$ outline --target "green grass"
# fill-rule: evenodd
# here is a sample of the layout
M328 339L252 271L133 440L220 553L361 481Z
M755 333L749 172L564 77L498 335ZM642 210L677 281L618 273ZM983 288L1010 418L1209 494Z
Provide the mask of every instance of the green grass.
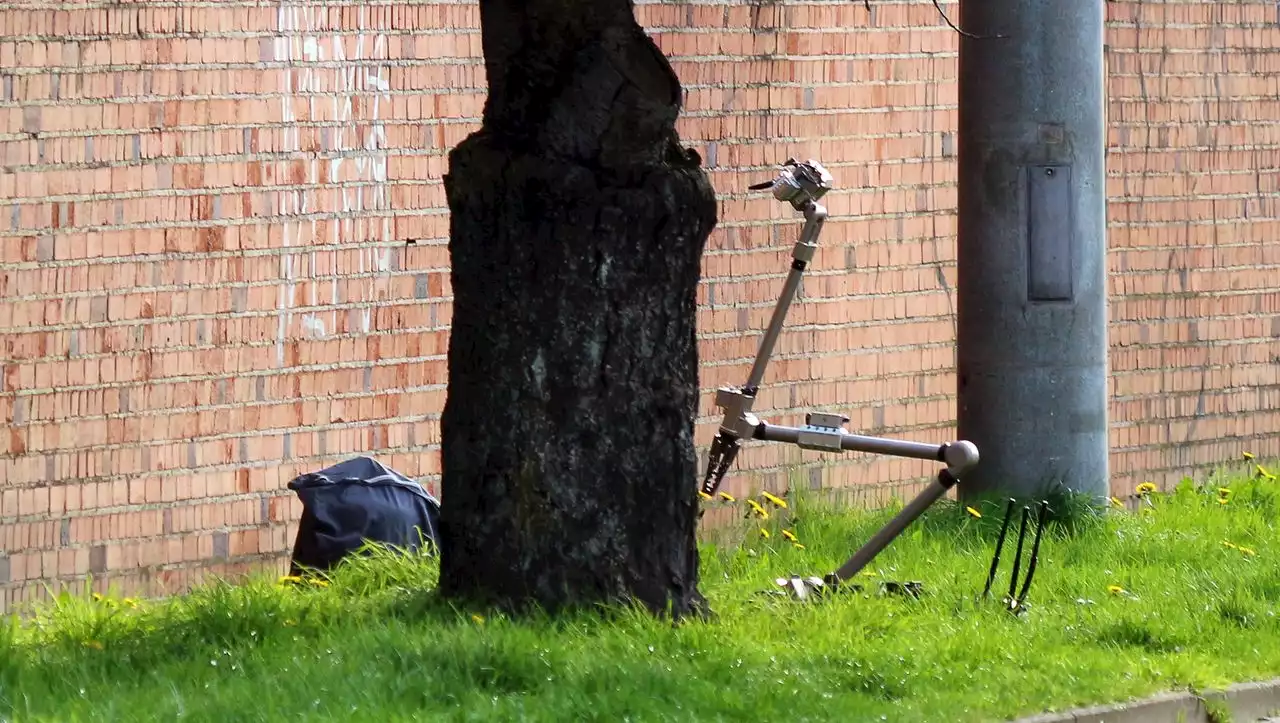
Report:
M978 600L1001 512L994 504L977 520L953 504L941 503L873 563L877 577L861 577L871 591L877 579L923 581L922 599L852 593L805 605L761 594L783 573L822 574L840 564L891 513L838 513L796 500L794 528L805 550L781 539L775 518L769 541L752 531L741 544L704 548L703 589L718 615L712 621L673 625L631 610L517 621L483 611L451 609L431 595L436 572L430 561L383 555L342 566L326 585L280 586L274 579L205 587L183 598L137 603L65 596L22 624L0 625L0 720L361 720L712 721L719 720L990 721L1080 705L1123 700L1169 689L1204 688L1280 674L1280 547L1275 538L1280 482L1239 479L1227 505L1217 504L1219 481L1184 485L1171 495L1092 518L1077 516L1047 533L1027 613L1019 618ZM1007 585L1011 546L1006 546L1001 582Z

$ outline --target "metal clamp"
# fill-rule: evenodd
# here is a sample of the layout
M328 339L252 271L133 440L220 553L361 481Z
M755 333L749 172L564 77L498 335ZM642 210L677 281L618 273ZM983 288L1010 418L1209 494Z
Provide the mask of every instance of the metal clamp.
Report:
M845 433L843 427L849 422L849 417L842 415L822 413L809 413L806 417L806 425L799 429L796 444L802 448L821 451L843 451L842 444Z

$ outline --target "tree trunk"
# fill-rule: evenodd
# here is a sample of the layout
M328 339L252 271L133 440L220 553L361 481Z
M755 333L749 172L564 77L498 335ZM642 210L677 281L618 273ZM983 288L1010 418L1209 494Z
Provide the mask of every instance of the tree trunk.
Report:
M629 0L481 0L481 18L489 91L482 128L452 150L445 185L451 216L453 315L449 352L449 390L442 421L441 593L518 609L532 604L548 611L601 602L639 601L653 610L679 616L698 609L696 459L692 437L698 390L695 313L701 254L717 218L714 193L695 153L681 148L674 127L682 97L679 82L663 55L637 24Z

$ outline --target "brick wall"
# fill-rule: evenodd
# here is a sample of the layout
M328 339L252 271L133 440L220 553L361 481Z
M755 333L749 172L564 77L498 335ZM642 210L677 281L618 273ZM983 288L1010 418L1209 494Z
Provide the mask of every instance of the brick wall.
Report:
M299 507L283 485L296 474L362 451L435 485L450 303L442 174L447 150L474 128L485 95L475 6L448 0L395 3L225 2L0 3L0 419L0 611L42 594L42 585L94 575L96 585L159 593L286 557ZM927 0L856 2L717 2L641 3L636 12L672 59L689 92L681 132L702 154L722 195L722 224L708 246L700 314L705 398L697 439L705 444L715 428L710 389L742 381L785 272L798 220L778 203L742 192L790 155L821 158L841 185L827 197L832 217L757 408L773 420L794 423L809 408L842 409L860 431L942 442L953 434L956 40ZM1242 451L1280 457L1280 285L1275 202L1280 35L1274 2L1137 2L1109 1L1110 155L1114 460L1118 493L1147 478L1167 481ZM727 488L798 485L882 490L928 473L925 463L862 456L832 459L782 446L752 445Z
M1276 195L1280 182L1280 8L1272 2L1147 2L1109 2L1110 147L1109 165L1113 448L1113 467L1122 486L1140 482L1144 469L1157 481L1174 482L1188 467L1208 465L1249 452L1280 457L1280 243L1280 209Z

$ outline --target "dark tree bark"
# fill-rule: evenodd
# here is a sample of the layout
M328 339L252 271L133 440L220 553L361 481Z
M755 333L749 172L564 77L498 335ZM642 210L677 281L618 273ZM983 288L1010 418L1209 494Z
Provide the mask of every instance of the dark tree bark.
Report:
M682 148L674 128L681 101L680 83L661 52L636 23L630 0L480 0L483 43L489 89L482 128L452 150L445 184L451 215L453 317L449 351L449 390L442 421L441 593L520 610L532 604L547 610L605 602L639 601L655 611L682 616L702 607L698 590L696 460L692 436L698 389L695 294L705 242L717 220L715 197L696 153Z

